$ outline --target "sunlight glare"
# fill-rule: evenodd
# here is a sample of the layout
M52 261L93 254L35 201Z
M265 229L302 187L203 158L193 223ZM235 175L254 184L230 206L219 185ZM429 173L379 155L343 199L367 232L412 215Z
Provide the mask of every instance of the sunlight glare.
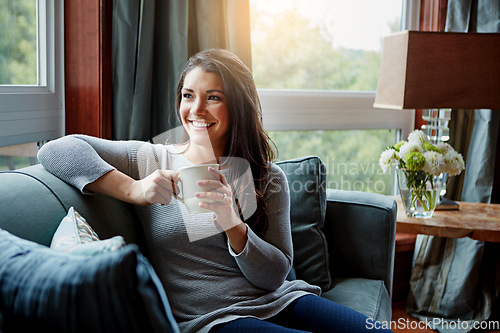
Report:
M355 49L381 51L382 37L390 33L390 26L399 22L402 9L402 0L381 0L377 1L369 0L250 0L251 4L268 13L274 15L289 9L291 10L295 8L305 17L319 25L321 25L334 37L333 42L336 47Z

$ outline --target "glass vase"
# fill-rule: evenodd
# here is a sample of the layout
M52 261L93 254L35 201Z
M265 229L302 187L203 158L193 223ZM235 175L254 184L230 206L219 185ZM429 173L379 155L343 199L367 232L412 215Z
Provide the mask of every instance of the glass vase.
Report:
M438 203L443 182L443 175L435 176L429 174L422 171L412 171L405 169L397 169L398 184L403 205L407 216L417 218L428 218L432 217L434 211L437 203Z

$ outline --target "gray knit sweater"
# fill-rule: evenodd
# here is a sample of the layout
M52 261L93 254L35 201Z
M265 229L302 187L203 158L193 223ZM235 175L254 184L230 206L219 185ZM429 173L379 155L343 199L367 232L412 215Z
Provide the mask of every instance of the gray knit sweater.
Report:
M173 198L170 204L165 206L155 205L137 208L146 237L150 260L165 288L174 315L182 332L206 332L215 325L242 317L268 318L276 314L297 298L306 294L320 294L320 288L301 281L286 281L285 278L290 269L293 257L289 215L290 202L286 177L279 167L271 165L271 180L264 191L269 221L268 229L261 238L248 227L248 241L243 251L237 255L233 252L223 232L216 227L213 221L214 213L190 215L180 201ZM189 161L172 146L158 145L136 141L110 141L82 135L64 137L46 144L39 150L38 159L47 170L84 192L84 187L113 169L117 169L137 180L159 168L173 170L193 164Z

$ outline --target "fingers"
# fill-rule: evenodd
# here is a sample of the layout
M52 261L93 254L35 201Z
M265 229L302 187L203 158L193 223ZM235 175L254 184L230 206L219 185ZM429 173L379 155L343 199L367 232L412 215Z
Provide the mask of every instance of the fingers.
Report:
M229 197L226 193L221 192L217 191L214 191L210 192L200 192L196 193L196 197L200 199L209 200L208 202L210 203L221 204L225 204L225 201L227 201Z
M158 203L161 204L166 204L170 203L172 195L179 193L179 189L177 183L178 179L178 175L176 172L168 170L157 170L147 177L141 181L141 183L145 199L152 204Z
M202 187L207 189L208 190L215 190L224 187L224 183L223 185L219 180L198 180L197 184Z
M224 187L228 187L228 184L226 179L224 175L217 170L210 166L208 169L209 173L213 176L213 179L207 179L199 180L197 183L198 185L203 187L207 189L207 191L211 191L215 190L222 191L221 189Z
M208 167L209 172L224 185L227 186L228 184L228 183L225 177L220 171L216 170L212 167L210 167L212 166Z
M170 191L175 195L178 195L180 192L180 190L177 183L178 183L178 179L179 175L178 172L169 170L159 170L162 174L163 177L168 181L170 181L170 184L165 188Z
M214 203L219 203L224 201L227 197L231 197L232 195L231 189L224 175L220 171L216 170L212 167L208 167L208 170L212 176L213 175L215 179L211 180L209 179L203 180L199 180L198 183L199 186L206 188L207 192L201 192L197 193L197 197L199 194L199 198L207 199Z

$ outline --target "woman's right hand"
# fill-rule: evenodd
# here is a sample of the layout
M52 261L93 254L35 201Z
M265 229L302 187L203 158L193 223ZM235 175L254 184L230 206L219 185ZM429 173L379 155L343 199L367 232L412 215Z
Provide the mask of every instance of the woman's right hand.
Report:
M176 171L166 170L157 170L150 175L140 180L135 180L127 175L117 170L112 170L91 183L85 186L85 190L104 194L129 203L142 206L152 205L157 203L165 205L170 203L172 196L179 193L179 188L177 184L179 175Z
M134 181L131 193L132 201L137 205L144 206L154 204L159 204L166 205L170 203L173 195L179 194L179 188L177 184L178 180L178 174L176 171L166 170L157 170L143 179Z

